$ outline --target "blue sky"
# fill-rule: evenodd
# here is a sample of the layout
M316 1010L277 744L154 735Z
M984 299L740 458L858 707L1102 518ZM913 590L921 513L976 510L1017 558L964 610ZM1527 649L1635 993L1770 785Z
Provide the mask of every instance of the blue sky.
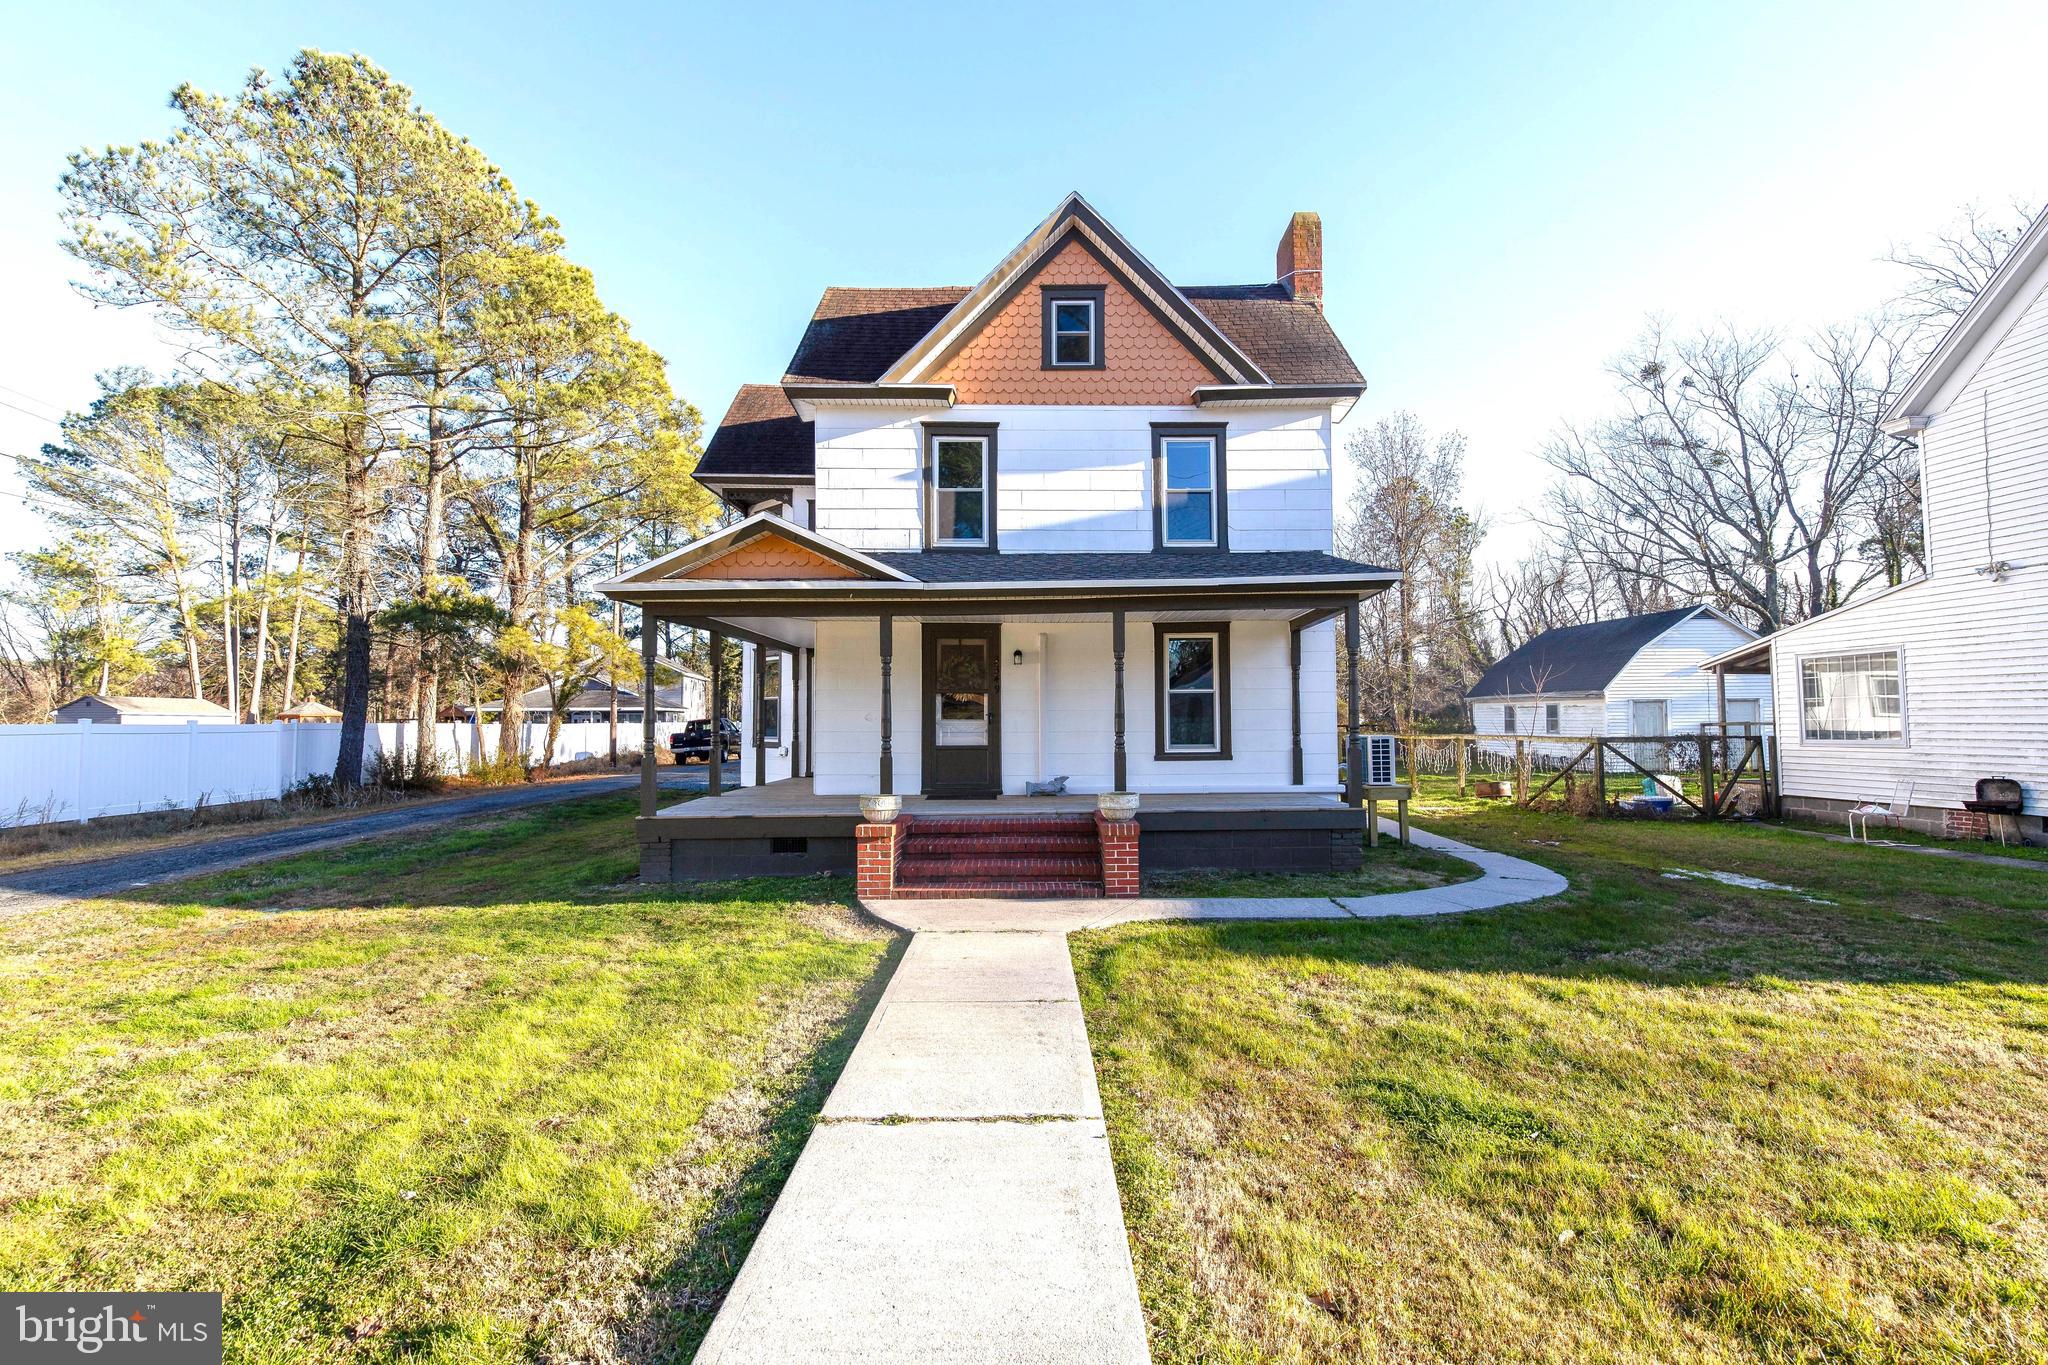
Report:
M1556 423L1601 409L1604 364L1651 314L1799 326L1861 311L1891 291L1886 245L1935 229L1966 199L1998 203L2048 186L2040 139L2038 56L2048 45L2048 6L1851 4L1349 6L1189 4L1077 7L778 5L582 10L407 3L403 5L44 6L13 18L0 72L0 289L10 324L0 336L0 401L44 415L89 399L94 372L125 362L162 363L167 352L144 319L88 306L68 290L53 192L67 150L166 134L165 95L181 79L226 90L254 64L278 70L301 45L364 52L411 86L425 106L482 147L555 216L606 296L669 359L673 384L715 423L738 383L777 377L823 285L972 283L1070 189L1079 189L1172 278L1188 284L1269 279L1278 233L1296 208L1323 213L1330 315L1372 383L1350 426L1403 407L1472 437L1468 495L1498 528L1492 552L1509 555L1528 536L1520 515L1544 480L1532 454ZM39 418L0 406L0 449L26 450L54 434ZM40 528L18 499L0 495L0 546L39 540Z

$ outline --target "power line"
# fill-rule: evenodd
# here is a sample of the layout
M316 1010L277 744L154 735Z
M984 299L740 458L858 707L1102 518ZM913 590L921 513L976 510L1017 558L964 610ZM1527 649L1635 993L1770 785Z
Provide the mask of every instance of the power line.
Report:
M5 384L0 384L0 391L12 393L39 406L48 408L60 413L66 411L63 405L52 403L36 395Z
M32 418L57 427L62 430L62 421L0 398L0 407L5 407Z

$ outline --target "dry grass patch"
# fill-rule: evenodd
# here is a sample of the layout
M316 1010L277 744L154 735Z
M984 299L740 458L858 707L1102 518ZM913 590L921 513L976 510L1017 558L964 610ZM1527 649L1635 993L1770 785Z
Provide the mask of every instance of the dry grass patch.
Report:
M151 891L147 900L81 904L0 924L0 1282L17 1289L140 1285L225 1291L229 1360L687 1359L739 1264L870 1004L894 938L847 904L842 883L736 883L699 892L619 885L631 872L630 797L571 803L408 839L368 843Z
M1769 829L1596 823L1505 810L1436 826L1446 834L1550 863L1573 880L1573 892L1546 903L1436 921L1123 927L1077 939L1075 952L1157 1358L1163 1361L2002 1361L2048 1358L2048 877L1829 844ZM1792 886L1824 887L1830 906L1782 893L1662 878L1670 866L1726 868Z

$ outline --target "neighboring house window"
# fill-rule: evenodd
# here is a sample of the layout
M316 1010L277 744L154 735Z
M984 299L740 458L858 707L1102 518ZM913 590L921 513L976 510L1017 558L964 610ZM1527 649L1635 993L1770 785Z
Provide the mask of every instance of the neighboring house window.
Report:
M1229 629L1227 623L1193 625L1155 625L1155 653L1157 672L1155 704L1156 759L1230 758L1229 709Z
M1557 704L1545 704L1544 715L1545 732L1549 734L1559 734L1561 727L1561 707Z
M925 482L927 517L927 549L994 549L997 543L994 524L997 459L996 427L984 424L926 424Z
M761 655L762 676L761 683L761 713L759 723L759 740L763 746L775 746L780 744L780 723L782 680L782 654L763 651Z
M1105 289L1101 287L1047 287L1043 292L1044 323L1042 369L1100 369L1104 367L1102 342Z
M1899 652L1891 650L1801 658L1800 667L1803 736L1808 739L1877 742L1895 742L1903 739L1903 705Z
M1161 424L1153 425L1154 467L1155 549L1227 549L1226 428L1217 424Z
M1513 705L1505 705L1504 710L1504 732L1510 734L1517 733L1517 708Z

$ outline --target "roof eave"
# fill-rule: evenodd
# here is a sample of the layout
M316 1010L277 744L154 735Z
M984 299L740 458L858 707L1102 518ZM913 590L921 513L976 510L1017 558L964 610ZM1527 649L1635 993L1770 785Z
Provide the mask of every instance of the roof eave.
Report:
M2048 256L2048 211L2038 216L2001 265L1915 373L1882 419L1888 424L1904 418L1934 415L1928 412L1939 393Z

